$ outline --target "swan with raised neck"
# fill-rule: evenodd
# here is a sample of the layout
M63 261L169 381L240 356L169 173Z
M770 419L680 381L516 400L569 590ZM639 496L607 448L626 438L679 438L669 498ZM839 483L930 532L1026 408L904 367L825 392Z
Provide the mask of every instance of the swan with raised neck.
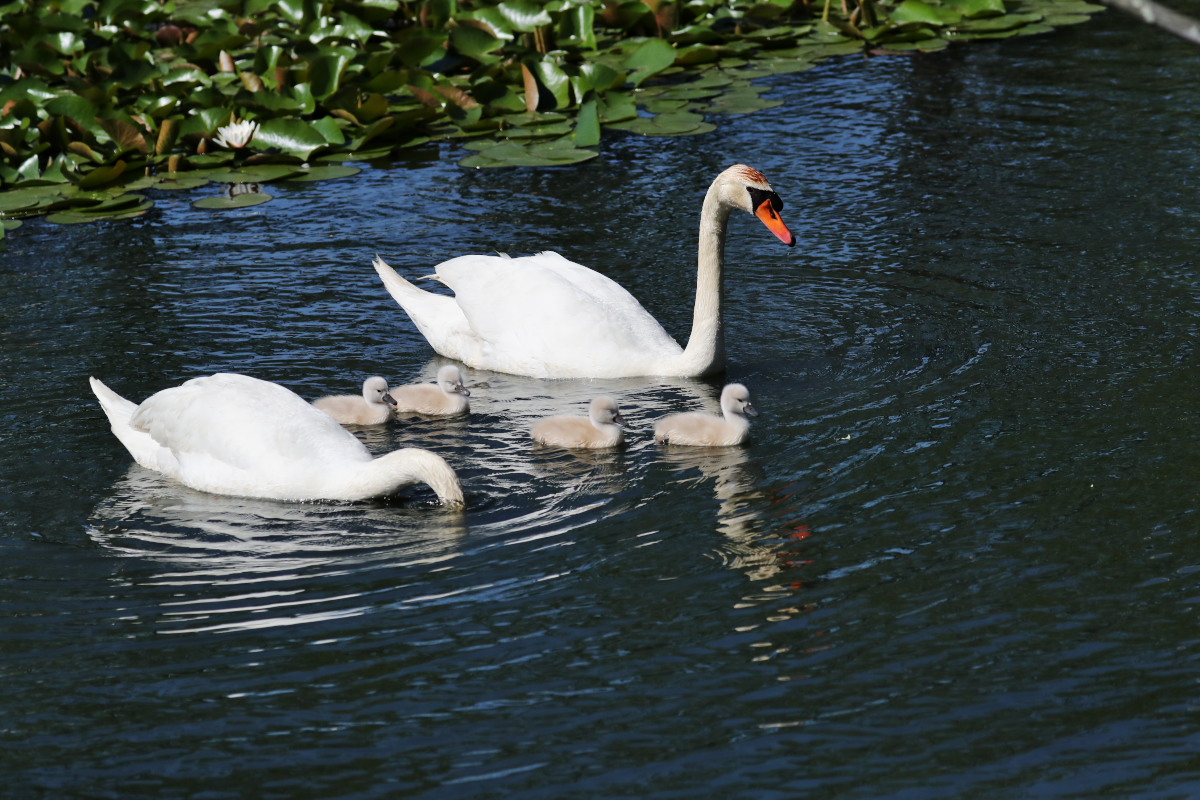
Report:
M387 289L438 353L476 368L544 378L610 378L654 375L698 377L724 370L723 285L724 249L730 214L735 208L753 214L786 245L793 246L796 240L779 215L784 204L762 173L745 165L736 165L721 172L708 189L701 210L695 296L691 336L683 349L628 291L609 278L550 251L516 259L505 256L463 256L438 264L432 277L452 289L453 297L417 288L378 257L372 263Z

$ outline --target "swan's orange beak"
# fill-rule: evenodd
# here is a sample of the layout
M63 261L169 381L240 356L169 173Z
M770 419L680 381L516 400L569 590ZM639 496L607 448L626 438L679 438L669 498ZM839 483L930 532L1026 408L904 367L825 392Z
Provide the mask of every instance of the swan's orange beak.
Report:
M768 198L759 205L755 212L755 216L786 245L790 247L795 245L795 238L773 206L772 201Z

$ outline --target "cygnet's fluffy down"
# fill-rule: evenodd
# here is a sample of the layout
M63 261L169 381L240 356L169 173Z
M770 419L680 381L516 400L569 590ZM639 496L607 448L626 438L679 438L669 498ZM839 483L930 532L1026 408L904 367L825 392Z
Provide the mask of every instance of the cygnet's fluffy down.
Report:
M734 383L724 387L721 396L722 416L701 412L688 412L669 415L658 421L655 426L655 439L657 443L698 446L726 446L743 444L749 434L749 422L746 416L757 416L757 412L751 403L749 393L745 385Z
M417 384L401 386L390 391L395 401L395 413L413 413L430 416L455 416L469 413L469 391L465 387L460 369L454 365L445 365L438 370L436 384Z
M325 396L313 401L312 405L331 416L340 423L346 425L376 425L385 423L391 418L396 402L389 390L387 382L383 377L375 376L364 380L361 396L351 395Z
M611 448L622 444L624 421L619 412L615 399L610 396L601 396L591 401L588 417L578 416L553 416L541 420L532 425L531 436L535 442L548 446L566 448Z

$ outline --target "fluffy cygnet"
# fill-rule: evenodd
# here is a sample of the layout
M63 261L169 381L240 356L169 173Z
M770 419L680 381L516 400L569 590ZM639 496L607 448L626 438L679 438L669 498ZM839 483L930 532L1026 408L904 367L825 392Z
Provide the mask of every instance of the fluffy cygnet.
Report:
M721 396L722 416L701 412L688 412L669 415L658 421L655 426L655 441L661 444L670 444L700 446L725 446L742 444L749 436L749 422L746 416L757 416L757 412L751 403L748 390L744 385L735 383L724 387Z
M415 384L398 387L392 390L391 394L395 401L397 413L414 413L431 416L454 416L468 413L470 392L465 387L460 369L454 365L445 365L438 370L436 384Z
M346 425L378 425L386 422L391 418L396 401L389 392L387 382L383 377L375 376L364 381L361 396L351 395L325 396L313 401L312 405L331 416L340 423Z
M534 441L547 446L567 448L609 448L618 446L624 441L622 428L624 421L619 412L615 399L610 396L601 396L591 401L588 417L576 416L553 416L541 420L532 425L531 434Z

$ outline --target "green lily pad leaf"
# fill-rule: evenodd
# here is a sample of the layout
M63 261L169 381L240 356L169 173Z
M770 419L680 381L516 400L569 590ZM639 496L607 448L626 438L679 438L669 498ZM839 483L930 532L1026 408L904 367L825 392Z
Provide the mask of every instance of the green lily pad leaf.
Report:
M583 162L598 157L599 153L595 151L573 147L558 146L558 141L541 145L535 145L529 149L530 154L536 157L544 158L555 163L564 165Z
M661 39L649 39L643 43L626 58L623 65L630 73L629 80L634 86L638 86L646 79L664 70L675 62L676 52L672 45Z
M158 176L153 188L158 190L175 191L196 189L207 185L211 182L205 178L178 173L165 173Z
M286 118L278 118L264 121L250 143L250 148L259 151L278 150L305 160L316 150L326 146L328 142L325 136L310 124L301 120Z
M153 201L139 195L126 195L119 198L115 198L112 202L84 208L53 212L46 216L47 221L60 224L80 224L94 222L100 220L123 220L143 215L154 206Z
M954 27L954 33L989 33L1004 32L1043 20L1043 15L1039 13L1012 13L997 17L990 17L966 20Z
M638 115L636 105L632 97L623 93L609 93L598 99L598 106L601 122L606 125L618 122L635 119Z
M683 87L662 92L659 96L662 99L687 100L703 100L718 96L723 93L721 88L711 87L706 88L702 87L695 88L688 86Z
M1004 15L1005 9L1004 0L951 0L949 6L961 13L964 18L971 19Z
M648 136L676 136L703 133L715 130L715 126L701 121L693 121L704 119L698 115L685 113L674 115L662 115L655 117L640 117L634 120L613 124L612 128Z
M304 170L285 179L288 182L311 182L328 180L352 176L361 173L362 168L342 165L318 165Z
M500 59L499 50L504 46L504 40L496 37L481 28L467 25L458 25L450 31L450 41L453 47L459 52L482 63L491 63Z
M936 26L942 26L955 23L961 20L962 14L949 9L936 8L920 0L905 0L901 4L892 10L889 15L892 21L899 24L914 23L921 23Z
M478 169L481 168L497 168L507 166L511 166L503 162L488 158L482 155L476 154L462 159L459 163L461 167Z
M1044 19L1044 23L1052 27L1060 27L1082 23L1090 20L1092 16L1084 14L1050 14Z
M31 186L19 186L0 192L0 213L33 212L75 194L78 190L72 185L35 185Z
M335 50L317 57L313 62L309 72L309 82L313 95L318 99L324 100L338 90L342 78L342 74L350 60L350 56Z
M816 66L814 62L794 58L788 59L778 58L758 62L762 68L770 70L772 74L787 74L801 72L812 68Z
M597 103L594 97L582 103L578 113L573 137L576 147L591 147L599 145L601 138L601 128Z
M570 134L574 129L570 123L564 121L560 123L554 123L531 128L518 127L503 130L503 137L510 139L535 139L560 136Z
M79 183L79 189L84 190L89 190L115 181L124 171L127 165L125 161L119 160L112 165L97 167L83 177Z
M222 196L202 198L192 203L193 208L208 210L226 210L250 207L270 201L273 197L267 194L259 192L248 192L228 197Z
M539 3L535 3L528 0L508 0L497 5L497 9L507 21L509 30L521 32L532 32L536 27L551 24L552 20L549 14Z
M749 92L734 92L716 99L707 109L711 111L728 114L745 114L777 107L783 105L783 100L767 100L759 97L757 93Z
M677 49L676 58L677 63L690 66L700 64L717 62L722 57L723 53L722 49L703 44L693 44Z
M652 98L643 103L645 109L653 114L662 114L685 110L689 108L691 104L689 100L683 99L674 99Z

